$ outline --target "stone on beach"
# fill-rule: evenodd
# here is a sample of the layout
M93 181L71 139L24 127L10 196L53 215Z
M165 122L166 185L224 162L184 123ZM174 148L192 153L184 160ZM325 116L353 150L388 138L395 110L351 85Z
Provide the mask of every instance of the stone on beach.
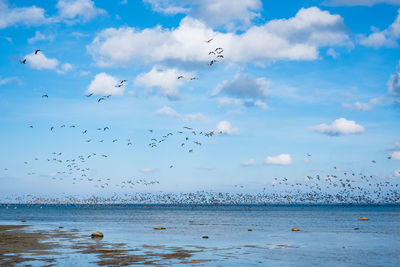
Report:
M368 217L362 216L363 217L359 217L358 220L361 221L367 221L370 219Z
M102 232L97 232L99 231L92 233L91 236L93 238L102 238L104 236Z
M154 227L155 230L164 230L167 228L163 227Z
M290 230L293 231L300 231L300 229L295 227L294 227Z

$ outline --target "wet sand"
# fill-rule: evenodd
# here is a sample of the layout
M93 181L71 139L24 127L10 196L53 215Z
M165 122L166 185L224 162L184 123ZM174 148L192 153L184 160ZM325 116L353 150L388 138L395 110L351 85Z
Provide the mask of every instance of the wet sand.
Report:
M40 266L57 266L57 258L67 257L69 255L63 255L58 252L61 249L71 249L73 253L90 254L97 256L97 260L93 263L102 266L152 265L167 265L172 259L174 263L191 264L207 262L210 260L198 260L190 259L194 253L204 252L201 248L197 248L189 250L179 247L155 246L146 245L136 248L128 248L124 243L110 243L91 239L90 236L83 236L74 231L67 231L60 229L56 229L52 231L32 230L28 229L29 225L0 225L0 266L12 266L34 261L41 264Z

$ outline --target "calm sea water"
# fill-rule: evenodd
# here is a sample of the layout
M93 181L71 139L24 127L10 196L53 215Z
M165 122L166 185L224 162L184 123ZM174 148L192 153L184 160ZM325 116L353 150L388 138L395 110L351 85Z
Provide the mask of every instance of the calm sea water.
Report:
M246 206L171 206L153 205L93 206L87 207L65 206L17 206L0 206L0 224L20 224L24 218L31 225L30 229L53 230L62 225L66 231L76 229L82 234L88 237L88 242L96 242L89 239L91 232L100 231L105 235L101 242L112 243L125 243L127 248L143 247L143 245L163 246L158 249L177 247L196 250L191 259L205 259L210 261L196 264L182 263L178 260L170 259L161 261L162 265L231 266L400 266L400 206ZM78 253L65 249L57 258L57 266L96 266L96 255ZM360 216L368 216L370 221L357 221ZM153 230L157 226L167 227L162 231ZM292 232L291 227L298 227L302 231ZM204 234L210 237L203 240ZM41 265L33 262L32 265Z

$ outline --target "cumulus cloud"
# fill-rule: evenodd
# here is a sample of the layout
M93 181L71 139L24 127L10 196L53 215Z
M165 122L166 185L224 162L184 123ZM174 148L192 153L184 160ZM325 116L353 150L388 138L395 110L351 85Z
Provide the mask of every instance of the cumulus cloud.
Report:
M87 93L92 93L96 95L122 95L124 91L125 87L126 86L117 87L115 86L119 83L117 78L114 77L103 72L96 75L90 84L87 89Z
M378 4L383 4L381 3L396 5L400 5L400 0L325 0L323 3L323 4L331 6L372 6Z
M362 133L365 131L364 127L358 124L357 125L355 121L348 120L344 118L338 118L340 119L336 119L333 123L329 125L325 123L318 125L309 127L310 130L333 136L341 135L358 134Z
M0 0L0 29L12 26L24 25L29 26L34 26L44 24L50 21L46 18L44 9L35 6L25 7L9 7L4 1Z
M262 25L252 26L242 33L220 32L215 31L199 20L187 17L182 20L177 28L165 29L159 26L142 30L129 27L109 28L101 31L87 48L97 64L102 66L119 65L123 64L128 65L139 60L147 63L172 61L189 62L207 62L211 59L208 55L210 44L203 42L211 37L215 38L212 43L216 47L224 47L224 61L238 63L249 62L263 64L276 60L318 60L320 47L343 46L352 46L347 30L340 15L333 15L316 7L299 9L295 17L287 19L280 19L272 20Z
M273 156L268 156L264 161L265 164L276 165L289 165L292 163L292 159L290 155L291 154L279 154L281 155Z
M161 66L154 66L150 72L144 73L139 74L136 78L134 82L135 86L143 86L149 88L155 88L159 89L160 93L164 96L171 100L177 100L182 97L179 88L181 86L191 78L195 75L191 72L187 72L174 68L168 68ZM180 76L184 76L184 79L176 79Z
M242 167L243 166L246 167L253 166L257 163L256 162L254 158L251 158L247 160L240 163Z
M229 121L225 120L220 122L219 122L216 129L218 133L226 134L230 135L234 134L238 134L239 133L239 129L232 126L232 125Z
M358 102L358 101L354 103L343 103L342 106L346 108L357 110L364 111L372 110L376 105L380 103L383 97L375 97L377 98L373 98L367 102Z
M391 158L394 160L400 160L400 151L393 151L391 155Z
M391 75L390 79L389 79L387 84L389 93L395 98L395 101L400 102L400 62L399 65L395 74Z
M400 36L400 10L399 8L398 13L398 14L395 20L387 29L380 31L375 28L373 28L374 32L367 36L363 35L358 35L358 40L361 45L377 48L384 46L387 47L395 47L398 45L397 40Z
M156 111L157 114L167 116L174 117L180 119L185 122L196 121L203 121L207 120L207 117L204 115L200 113L190 114L181 114L176 111L172 108L168 106L166 106Z
M242 28L250 25L252 20L260 16L259 12L262 8L262 4L260 0L241 0L239 1L223 0L216 1L212 0L185 0L181 1L175 0L144 0L144 2L150 4L154 11L167 14L176 14L180 13L187 14L191 17L201 20L212 27L222 26L228 29Z
M38 54L32 53L30 54L25 56L26 62L32 68L40 70L41 69L55 69L58 67L59 63L58 59L52 58L47 58L45 54L42 52L36 53Z
M76 20L88 21L98 15L107 13L104 10L97 8L92 0L59 0L56 5L56 7L59 11L59 17L62 19L71 21Z
M214 89L212 95L224 94L230 96L238 98L239 99L228 98L230 97L221 98L218 100L220 106L228 105L247 106L256 106L266 110L267 106L264 100L268 97L270 93L269 89L271 82L263 78L255 78L241 75L237 74L232 81L225 80Z
M28 39L28 43L32 44L38 41L41 41L50 40L50 41L54 39L54 36L52 35L45 35L40 32L41 31L36 31L34 36Z
M215 89L213 94L215 95L220 93L224 93L228 95L240 98L252 98L259 99L257 98L263 99L267 98L269 94L270 81L263 78L254 78L237 74L232 81L224 81Z

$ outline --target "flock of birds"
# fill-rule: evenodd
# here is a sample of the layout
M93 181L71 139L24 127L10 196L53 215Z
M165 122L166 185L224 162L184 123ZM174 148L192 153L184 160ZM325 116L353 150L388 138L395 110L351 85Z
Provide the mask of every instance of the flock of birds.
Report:
M340 171L335 165L331 174L319 174L306 176L304 180L291 183L286 177L280 178L273 178L272 184L264 185L258 194L238 192L234 193L221 193L201 191L193 193L143 193L126 194L122 196L102 197L94 196L87 199L79 199L72 197L44 199L30 195L14 200L35 203L81 203L85 204L112 203L164 203L175 204L179 203L225 204L256 203L260 204L279 203L394 203L400 203L399 184L359 172ZM114 182L109 178L99 178L92 172L91 161L95 159L107 159L110 155L94 152L73 157L67 157L61 152L54 152L41 160L58 168L50 177L54 180L67 180L74 184L85 181L93 183L97 188L120 188L133 189L139 185L149 186L159 184L159 180L149 180L138 178L127 178ZM181 148L185 148L189 153L193 153L196 146L202 146L202 138L209 138L224 132L196 130L185 125L182 130L170 132L157 136L152 129L147 130L150 134L148 146L153 149L175 136L181 138L179 143ZM209 51L208 55L213 58L209 61L208 66L212 66L224 58L223 54L224 49L219 46ZM66 125L57 126L50 126L49 131L54 132L58 129L66 128L77 129L76 125ZM103 133L111 131L110 126L97 127L96 132ZM97 142L102 143L107 141L103 138L96 140L87 137L84 142L89 143ZM37 156L33 159L24 161L24 165L35 165L31 162L41 161ZM98 97L97 102L108 100L112 95L106 95ZM92 130L80 128L81 134L86 137ZM241 189L245 190L247 186L235 184L232 189L237 190ZM133 146L132 138L124 139L126 146ZM126 85L127 80L122 80L114 87L122 87ZM120 138L113 138L107 142L116 143L121 142ZM26 175L36 175L37 171L31 170ZM27 58L20 60L20 64L27 64ZM36 56L42 50L38 49L33 52ZM95 93L91 93L85 96L90 99ZM49 98L49 94L43 94L41 98ZM214 40L212 38L204 42L209 44ZM199 79L198 77L190 77L191 81ZM177 79L186 79L181 74ZM372 160L372 164L377 164L376 160ZM170 164L168 168L173 168L174 164ZM307 157L311 158L311 154L307 153ZM31 124L29 128L35 128ZM391 159L389 155L386 159ZM8 171L8 167L3 170Z

